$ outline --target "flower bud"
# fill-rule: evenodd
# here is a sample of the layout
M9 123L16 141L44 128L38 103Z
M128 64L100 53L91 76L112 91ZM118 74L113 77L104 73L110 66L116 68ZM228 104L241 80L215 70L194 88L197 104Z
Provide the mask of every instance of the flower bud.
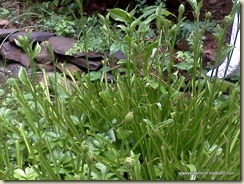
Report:
M185 7L182 3L179 7L178 11L180 16L181 15L183 14L185 10Z
M87 154L89 150L89 146L87 145L83 145L82 150L83 153L86 154Z
M207 20L210 19L211 15L212 15L211 12L207 12L205 15L205 17Z
M128 168L132 168L134 164L134 160L130 157L126 157L123 164Z
M228 26L232 21L231 16L229 15L227 16L225 16L224 19L224 24Z
M87 160L86 158L87 163L89 166L92 165L93 161L94 163L94 155L91 153L87 155Z
M177 32L177 25L175 23L171 28L170 32L171 30L172 32L173 34L176 30Z
M129 111L125 117L125 123L129 123L133 120L134 116L133 111Z

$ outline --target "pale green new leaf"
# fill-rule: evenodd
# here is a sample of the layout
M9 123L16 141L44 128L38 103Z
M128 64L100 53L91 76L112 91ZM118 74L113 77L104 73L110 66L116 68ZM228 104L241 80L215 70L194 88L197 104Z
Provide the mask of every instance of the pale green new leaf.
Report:
M127 25L131 23L132 19L131 15L127 12L123 10L118 8L113 8L115 9L110 9L108 10L110 15L114 20L118 21L123 22Z

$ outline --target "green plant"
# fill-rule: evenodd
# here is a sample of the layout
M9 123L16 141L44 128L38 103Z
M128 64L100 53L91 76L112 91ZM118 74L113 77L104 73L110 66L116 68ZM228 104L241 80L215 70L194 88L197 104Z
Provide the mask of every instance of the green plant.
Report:
M175 63L175 67L179 69L180 70L191 70L193 66L194 61L193 58L192 54L188 51L177 51L176 55L177 59L178 59L182 62L180 62L176 64Z
M54 30L55 33L60 36L62 35L64 36L70 34L74 34L75 32L74 26L75 26L74 22L70 21L65 21L67 20L62 19L59 23L55 25Z
M194 20L193 22L188 20L187 20L183 22L182 23L182 24L179 31L178 36L177 34L178 39L183 38L189 38L190 34L194 31L196 22ZM206 31L216 32L217 30L216 25L217 27L217 23L213 21L209 21L205 22L203 21L199 21L199 26L202 30L205 26L205 24L207 24L206 29ZM204 37L203 38L204 40Z
M167 20L167 12L160 6L151 8L137 19L134 15L135 9L130 12L119 9L110 9L108 15L100 17L104 23L102 29L107 37L111 52L119 48L124 52L127 58L117 64L121 67L109 68L104 67L102 71L79 75L70 73L71 81L66 77L65 73L60 74L56 73L50 76L43 70L43 80L34 84L29 78L25 69L21 68L17 79L8 79L9 90L8 94L2 89L3 98L1 102L0 113L0 147L2 151L0 155L0 179L8 180L28 178L38 180L240 180L240 84L219 80L212 81L203 75L199 78L200 68L198 59L201 54L201 33L205 31L196 26L196 38L192 37L191 51L187 53L178 53L178 57L191 60L186 68L194 74L191 80L185 83L185 78L177 71L168 74L168 80L163 77L164 72L169 72L178 67L173 62L173 47L182 22L183 6L179 9L178 23L174 24ZM148 39L148 33L152 22L156 22L155 38ZM105 75L103 80L96 80L109 70L113 73L114 79L109 83ZM201 2L191 1L197 16L201 6ZM111 18L120 22L115 33L110 23ZM88 48L85 41L85 49ZM168 49L162 50L162 46Z
M34 180L36 179L38 175L33 168L27 167L26 166L25 170L20 169L16 169L14 172L14 178L16 178L18 180Z
M144 12L148 7L147 3L151 3L146 1L148 0L136 0L135 3L136 8L137 6L136 13L140 14ZM156 0L154 3L155 6L153 7L155 7L161 4L163 5L163 8L165 8L165 6L164 2L160 1L161 0ZM150 6L151 8L154 6Z
M38 22L43 24L43 29L50 30L52 31L59 36L74 36L76 32L75 23L75 22L70 19L71 18L64 15L58 15L54 13L52 13L47 17L49 18L45 18L45 16L41 16L39 17L40 19Z
M1 7L0 10L0 19L2 19L10 13L8 9L4 8Z
M25 36L18 36L17 40L16 38L15 41L16 45L22 48L27 55L30 61L30 65L32 72L32 77L34 77L35 71L35 57L40 53L41 49L41 48L38 42L35 43L35 46L34 44L34 40L32 41L30 41L30 37L31 31L28 31Z
M71 55L77 52L84 52L85 50L89 51L104 52L108 50L109 49L108 47L107 38L103 32L101 32L100 27L102 25L101 21L98 20L97 17L93 16L85 19L86 24L84 26L85 29L81 30L81 32L79 35L79 39L78 43L74 44L74 46L65 54L70 55Z

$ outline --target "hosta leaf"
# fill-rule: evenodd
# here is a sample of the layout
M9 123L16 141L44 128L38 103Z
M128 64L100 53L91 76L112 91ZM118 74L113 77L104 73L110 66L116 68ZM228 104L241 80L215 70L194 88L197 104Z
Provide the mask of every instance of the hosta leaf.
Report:
M27 86L32 87L32 85L28 78L28 76L26 71L22 66L19 70L18 74L18 78L19 78L21 82Z
M20 47L22 47L22 45L19 39L20 38L14 40L16 45Z
M130 29L123 25L117 25L116 27L120 28L121 29L125 32L128 32Z
M39 54L41 50L41 45L40 47L39 43L36 43L36 45L34 49L33 56L34 57L35 57Z
M123 10L118 8L113 8L115 9L110 9L108 10L110 14L110 15L114 20L118 21L123 22L128 25L129 24L131 23L132 19L129 13Z
M135 30L136 26L140 25L141 21L139 17L138 19L134 20L131 24L130 26L130 30L133 31Z

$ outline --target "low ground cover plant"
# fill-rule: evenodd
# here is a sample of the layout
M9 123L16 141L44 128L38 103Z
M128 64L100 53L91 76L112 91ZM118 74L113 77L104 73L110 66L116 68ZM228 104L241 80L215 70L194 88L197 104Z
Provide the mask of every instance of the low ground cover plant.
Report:
M202 46L201 40L206 26L198 24L201 6L201 2L189 0L196 16L195 30L189 39L191 48L191 60L184 65L174 64L174 45L183 20L184 5L179 6L178 22L174 24L166 18L170 14L162 5L148 7L140 17L135 16L136 9L129 11L116 8L110 9L108 14L104 16L100 15L100 19L103 23L101 30L107 39L107 47L112 53L121 50L127 57L117 63L119 67L110 68L105 65L98 78L91 80L94 73L82 74L70 74L72 82L67 82L65 73L56 72L49 77L43 69L43 78L42 82L34 82L33 75L29 76L25 69L21 68L17 78L10 78L0 89L0 146L1 150L0 159L0 178L4 180L240 180L240 87L239 82L233 83L213 78L207 78L201 66ZM219 31L215 35L219 43L223 41L227 28L239 6L236 2L230 15L226 19L224 27L218 26ZM112 81L107 81L106 72L111 72L114 77ZM179 70L184 70L191 76L189 80ZM86 38L81 48L88 50ZM205 24L209 21L210 14L206 13ZM112 27L112 21L116 21L116 32ZM157 26L153 31L150 26L153 23ZM216 63L221 56L217 54Z

